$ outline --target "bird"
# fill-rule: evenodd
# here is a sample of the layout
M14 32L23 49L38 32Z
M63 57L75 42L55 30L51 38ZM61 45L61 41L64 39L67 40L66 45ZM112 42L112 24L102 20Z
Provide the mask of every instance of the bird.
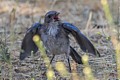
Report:
M70 55L74 61L79 64L83 64L82 59L82 58L79 54L70 44L70 38L69 34L72 34L78 44L82 50L83 52L87 52L99 57L100 57L100 53L99 52L93 45L87 37L82 33L81 32L77 27L72 24L71 23L62 21L59 16L60 13L57 11L50 11L45 14L44 23L42 24L38 22L34 23L27 31L24 38L23 39L21 47L22 51L20 53L20 60L24 60L27 57L31 55L31 50L34 54L38 51L38 47L37 47L32 39L35 34L39 35L42 41L44 46L45 46L46 54L51 54L53 55L51 60L50 63L51 65L53 58L54 60L55 55L58 55L65 54L68 62L69 67L69 71L71 72L70 59Z

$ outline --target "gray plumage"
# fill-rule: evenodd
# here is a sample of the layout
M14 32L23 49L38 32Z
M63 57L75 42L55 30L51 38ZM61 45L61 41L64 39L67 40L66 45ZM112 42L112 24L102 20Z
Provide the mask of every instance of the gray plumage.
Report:
M33 53L36 53L38 49L34 42L32 41L32 37L36 34L38 34L41 38L46 49L47 54L53 54L53 57L51 61L50 61L51 63L55 55L66 54L66 55L69 65L70 68L69 54L73 59L73 60L79 64L82 64L81 56L70 46L70 43L68 35L71 34L72 34L74 38L75 38L77 42L80 46L81 49L85 52L91 53L95 55L100 56L99 52L98 52L89 40L82 34L78 28L73 25L69 23L65 23L60 20L58 16L59 14L58 12L54 11L49 11L45 16L44 24L36 23L29 29L25 36L23 40L21 49L24 51L20 53L20 59L23 60L23 59L31 54L31 51L33 51ZM71 67L70 70L71 72Z

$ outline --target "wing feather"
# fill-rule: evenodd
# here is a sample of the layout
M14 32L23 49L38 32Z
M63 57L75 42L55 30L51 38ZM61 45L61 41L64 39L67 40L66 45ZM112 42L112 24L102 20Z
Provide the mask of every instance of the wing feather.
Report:
M81 49L85 52L91 53L97 56L100 56L100 53L98 51L93 45L87 37L84 36L86 35L83 35L77 27L69 23L63 23L62 26L65 30L73 35L79 45Z

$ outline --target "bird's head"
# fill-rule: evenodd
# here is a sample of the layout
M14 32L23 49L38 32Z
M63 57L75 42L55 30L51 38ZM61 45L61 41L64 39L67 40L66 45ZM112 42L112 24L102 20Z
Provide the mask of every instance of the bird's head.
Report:
M45 23L56 22L54 21L59 21L59 17L58 16L60 13L56 11L50 11L46 13L45 18Z

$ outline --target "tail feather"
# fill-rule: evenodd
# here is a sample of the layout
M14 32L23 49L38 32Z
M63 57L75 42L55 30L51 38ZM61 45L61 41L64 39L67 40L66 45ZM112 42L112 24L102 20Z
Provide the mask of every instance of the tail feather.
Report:
M82 61L81 56L74 50L75 49L70 46L70 55L75 62L79 64L83 64Z

